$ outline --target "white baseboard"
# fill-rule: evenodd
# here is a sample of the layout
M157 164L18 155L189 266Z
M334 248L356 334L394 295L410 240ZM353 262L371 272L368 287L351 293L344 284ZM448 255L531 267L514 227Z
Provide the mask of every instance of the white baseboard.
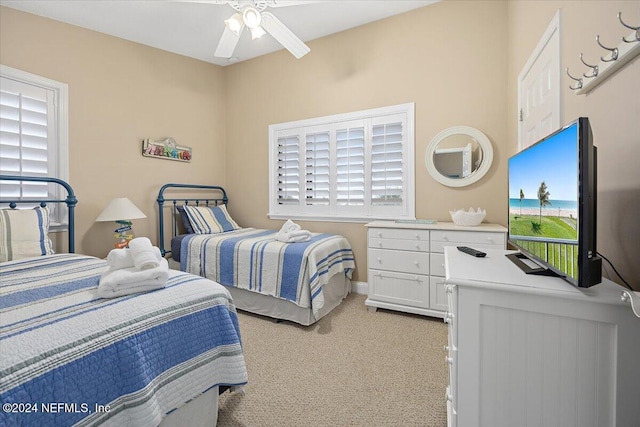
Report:
M366 282L360 282L352 281L351 292L358 294L368 295L368 283Z

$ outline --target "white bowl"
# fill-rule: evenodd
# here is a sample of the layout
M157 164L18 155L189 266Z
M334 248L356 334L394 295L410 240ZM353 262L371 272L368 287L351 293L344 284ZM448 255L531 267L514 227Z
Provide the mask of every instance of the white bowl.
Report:
M481 224L486 215L486 211L479 208L478 207L477 211L472 208L470 208L468 212L463 209L455 210L450 212L453 221L456 225L467 226L476 226Z

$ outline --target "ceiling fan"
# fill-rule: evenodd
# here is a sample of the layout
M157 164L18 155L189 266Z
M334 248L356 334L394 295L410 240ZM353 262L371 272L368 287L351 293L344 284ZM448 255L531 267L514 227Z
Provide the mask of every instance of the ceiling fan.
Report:
M231 58L245 26L250 30L252 39L256 39L268 33L298 59L302 57L310 51L309 47L303 42L273 14L264 10L268 7L289 6L299 4L307 4L311 1L288 1L266 0L216 0L216 3L228 3L236 12L225 21L225 28L214 54L218 57Z

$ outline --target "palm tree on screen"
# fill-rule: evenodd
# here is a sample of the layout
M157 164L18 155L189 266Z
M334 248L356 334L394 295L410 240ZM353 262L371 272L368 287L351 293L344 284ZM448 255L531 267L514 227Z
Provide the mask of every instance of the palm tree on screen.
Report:
M522 201L525 197L525 196L522 189L520 189L519 199L520 205L520 215L522 215L521 210L521 205Z
M551 205L551 203L549 199L550 195L550 193L547 188L545 181L542 181L542 182L538 190L538 197L540 204L540 223L541 225L542 208L547 205Z

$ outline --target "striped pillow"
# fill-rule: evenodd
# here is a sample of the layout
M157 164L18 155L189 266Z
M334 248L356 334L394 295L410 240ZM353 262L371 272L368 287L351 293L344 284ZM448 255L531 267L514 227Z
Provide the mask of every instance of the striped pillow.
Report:
M54 252L52 243L48 235L49 227L49 210L45 207L37 207L33 209L0 209L0 262L8 261L30 257L53 254Z
M212 234L236 230L240 228L236 222L231 218L226 209L224 204L219 206L199 206L195 207L191 206L185 206L185 211L195 234Z

